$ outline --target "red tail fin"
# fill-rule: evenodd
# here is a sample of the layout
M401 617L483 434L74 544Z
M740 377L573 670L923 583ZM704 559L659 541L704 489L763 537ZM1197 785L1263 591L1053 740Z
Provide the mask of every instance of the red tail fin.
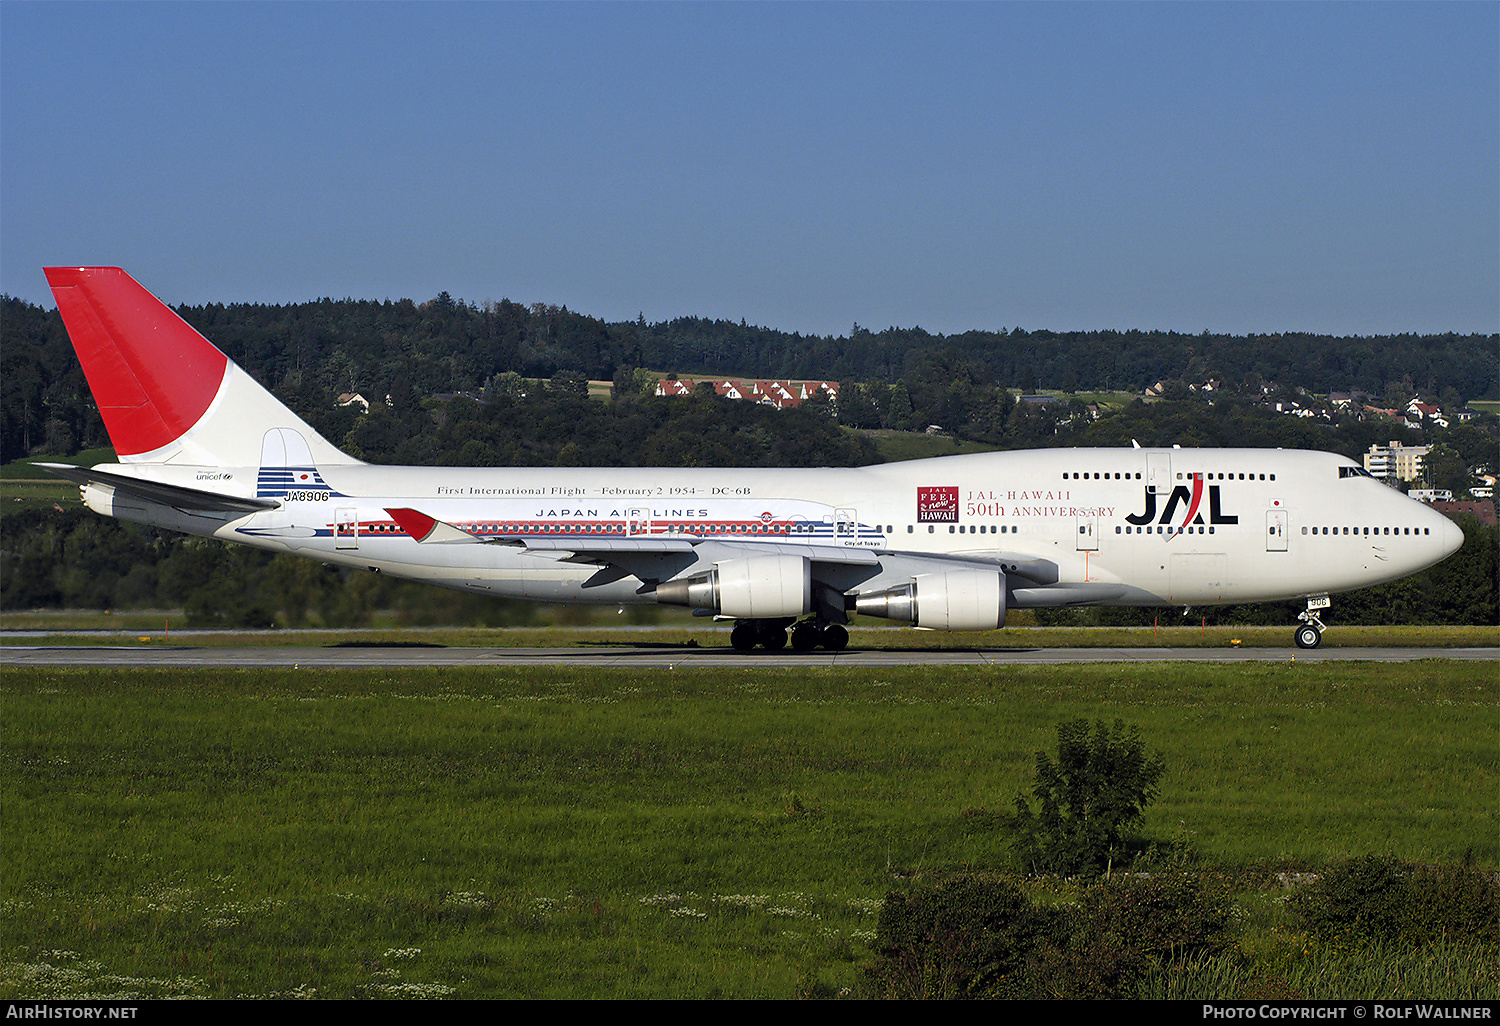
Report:
M291 429L306 440L310 457L320 463L355 463L321 437L170 309L118 267L69 267L44 270L116 451L123 462L163 462L255 467L261 458L262 440L272 429Z
M121 457L153 452L180 437L200 420L216 396L225 376L227 357L119 268L48 268L44 270L114 446Z

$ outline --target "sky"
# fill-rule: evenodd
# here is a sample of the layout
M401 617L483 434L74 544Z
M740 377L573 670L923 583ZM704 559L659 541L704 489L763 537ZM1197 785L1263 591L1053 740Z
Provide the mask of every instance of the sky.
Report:
M83 3L0 1L0 291L52 308L41 267L56 264L119 264L167 303L296 302L325 298L546 302L611 321L703 316L822 336L906 326L938 333L1021 328L1364 334L1500 331L1500 4L1476 3L499 3Z

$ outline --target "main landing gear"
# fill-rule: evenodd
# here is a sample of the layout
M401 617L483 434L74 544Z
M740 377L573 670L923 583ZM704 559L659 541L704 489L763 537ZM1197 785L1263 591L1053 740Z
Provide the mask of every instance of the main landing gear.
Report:
M759 646L769 650L778 650L786 646L788 640L796 651L811 651L819 647L832 651L839 651L847 647L848 633L843 625L835 623L820 623L814 619L807 619L792 626L793 620L785 618L760 620L739 620L731 632L730 641L733 648L739 651L750 651ZM790 637L787 629L790 625Z
M1306 610L1297 616L1301 624L1294 633L1294 639L1297 646L1303 649L1314 649L1320 644L1322 635L1326 628L1319 616L1319 611L1327 609L1331 606L1331 600L1326 596L1308 597Z

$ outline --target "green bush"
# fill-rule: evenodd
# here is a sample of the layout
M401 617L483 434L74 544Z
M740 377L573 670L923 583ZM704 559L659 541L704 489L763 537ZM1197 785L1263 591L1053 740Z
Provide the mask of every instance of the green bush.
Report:
M1291 904L1306 929L1320 939L1428 944L1440 940L1473 941L1490 945L1500 942L1500 890L1493 876L1481 872L1472 865L1419 866L1382 856L1365 856L1340 862L1292 898Z
M875 946L878 958L866 975L876 996L892 998L1045 998L1090 999L1132 997L1150 973L1186 960L1219 954L1234 946L1233 907L1225 890L1190 875L1170 875L1160 878L1122 878L1090 887L1075 906L1038 906L1016 883L1001 879L959 878L922 891L889 894L881 911Z
M1196 874L1169 874L1160 876L1125 877L1091 889L1082 903L1082 916L1087 932L1114 938L1154 963L1221 953L1231 946L1235 939L1234 906L1225 887Z
M1159 756L1148 756L1136 729L1116 720L1112 728L1100 721L1091 733L1087 721L1080 718L1057 726L1058 748L1056 760L1040 750L1036 755L1035 811L1024 796L1015 797L1017 837L1014 846L1024 868L1034 874L1094 875L1127 861L1131 850L1127 831L1139 821L1145 805L1156 796L1164 765Z
M1031 988L1026 971L1038 948L1066 944L1067 924L1064 911L1037 907L1012 881L961 877L921 891L888 894L880 914L874 946L878 959L868 970L867 979L878 996L890 998L963 999L1025 996Z

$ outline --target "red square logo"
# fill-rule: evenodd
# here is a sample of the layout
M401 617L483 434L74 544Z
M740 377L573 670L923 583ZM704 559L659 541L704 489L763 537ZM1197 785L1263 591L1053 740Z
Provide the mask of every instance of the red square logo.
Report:
M917 521L922 522L954 522L958 521L959 497L959 487L936 486L938 487L918 487L917 492Z

